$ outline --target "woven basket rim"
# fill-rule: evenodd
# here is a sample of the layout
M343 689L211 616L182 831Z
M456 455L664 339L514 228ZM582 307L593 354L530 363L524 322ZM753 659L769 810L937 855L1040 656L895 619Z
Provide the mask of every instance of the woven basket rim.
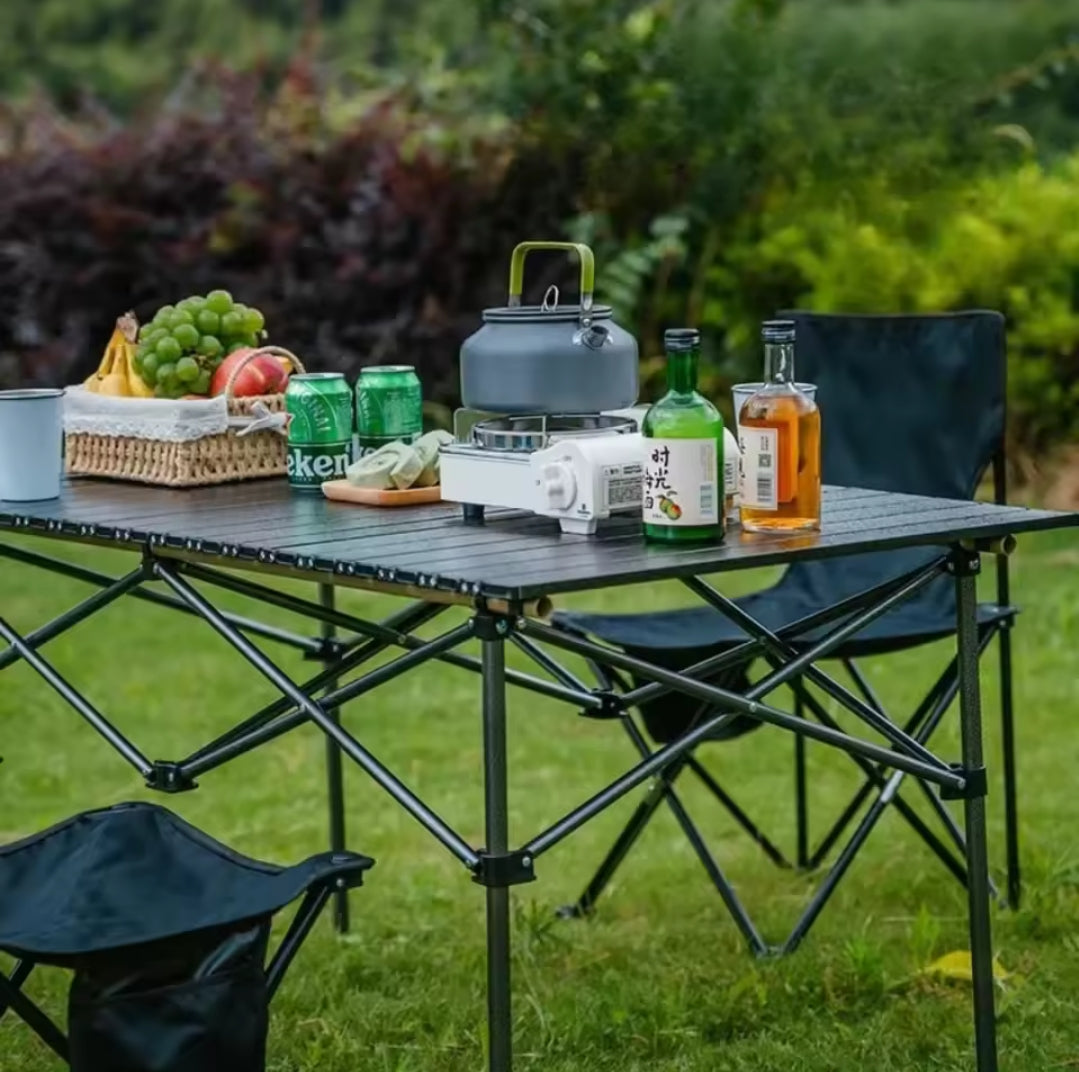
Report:
M242 480L285 476L287 469L287 443L277 431L265 430L241 437L234 428L227 432L184 441L158 440L84 433L65 433L65 466L69 475L129 481L168 487L211 485Z

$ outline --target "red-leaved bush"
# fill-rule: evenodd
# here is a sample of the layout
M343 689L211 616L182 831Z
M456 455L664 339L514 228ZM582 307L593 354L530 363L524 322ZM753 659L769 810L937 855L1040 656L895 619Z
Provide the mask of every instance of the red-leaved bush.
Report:
M522 238L555 237L571 207L540 161L517 154L507 134L475 136L447 151L426 135L428 121L400 98L384 97L342 127L328 122L319 93L294 71L283 87L267 97L252 80L220 73L197 105L167 105L121 128L105 120L67 122L45 107L9 119L0 131L0 384L65 384L82 379L97 363L116 316L130 308L146 319L162 304L221 286L265 313L273 341L296 351L311 367L356 373L366 363L402 362L416 365L428 399L453 405L457 395L456 360L461 341L479 325L482 307L504 303L509 251Z

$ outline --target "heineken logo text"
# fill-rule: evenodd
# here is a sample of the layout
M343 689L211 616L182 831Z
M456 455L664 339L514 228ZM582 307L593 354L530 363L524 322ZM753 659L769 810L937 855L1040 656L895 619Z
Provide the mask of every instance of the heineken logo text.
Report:
M289 445L287 457L287 472L290 482L297 484L317 484L325 480L344 477L350 460L350 446L346 443L321 446L305 446Z

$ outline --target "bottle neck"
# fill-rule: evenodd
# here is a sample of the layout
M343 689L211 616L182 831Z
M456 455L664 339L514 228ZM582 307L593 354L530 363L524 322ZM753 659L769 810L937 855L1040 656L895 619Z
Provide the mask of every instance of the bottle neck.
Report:
M794 343L766 343L764 349L764 377L766 383L794 384Z
M694 392L697 387L699 355L699 349L695 347L687 350L669 350L667 356L667 382L668 388L672 393L687 394Z

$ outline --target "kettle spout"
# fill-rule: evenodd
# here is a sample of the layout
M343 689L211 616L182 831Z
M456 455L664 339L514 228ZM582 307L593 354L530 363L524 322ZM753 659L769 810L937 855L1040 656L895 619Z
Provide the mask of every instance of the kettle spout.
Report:
M593 324L576 331L573 338L574 343L579 345L583 344L591 349L598 350L612 341L609 329L603 324Z

